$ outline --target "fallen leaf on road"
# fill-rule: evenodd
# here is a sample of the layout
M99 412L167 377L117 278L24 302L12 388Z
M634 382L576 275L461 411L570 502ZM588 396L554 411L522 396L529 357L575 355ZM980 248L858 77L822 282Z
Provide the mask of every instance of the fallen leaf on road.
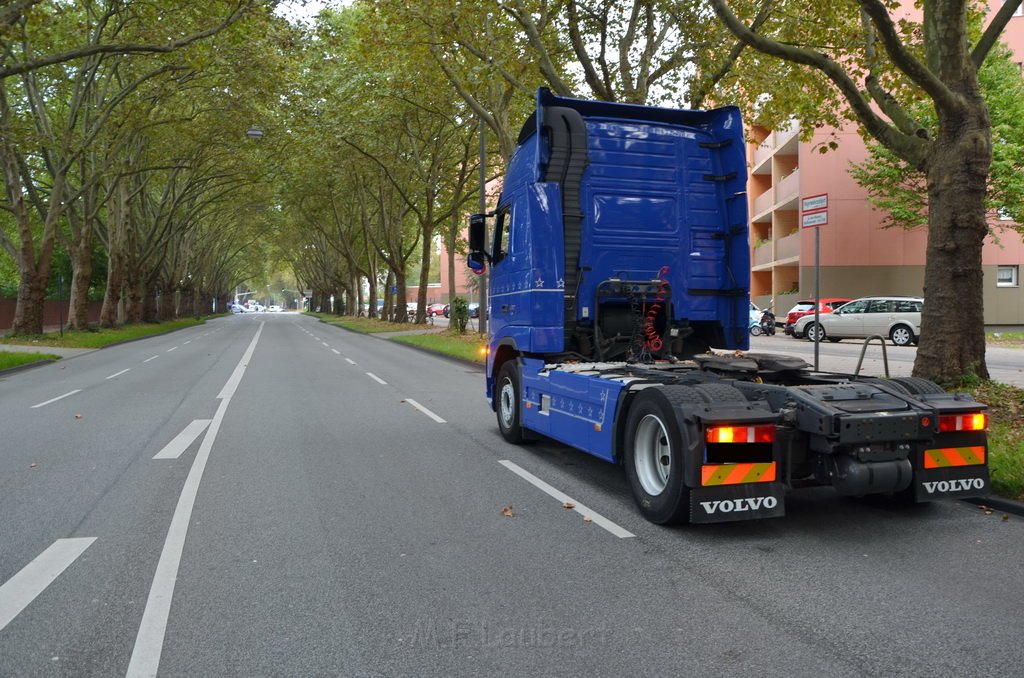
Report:
M592 518L589 516L585 516L584 515L583 520L585 523L589 523L592 522Z
M34 468L33 469L37 467L37 465L36 463L32 463L31 465L30 463L30 468Z
M509 505L501 509L501 514L507 517L514 517L513 509L512 505Z
M81 414L76 414L74 415L76 419L81 419L83 418Z
M574 509L576 505L572 502L567 502L569 501L562 503L562 507L566 509Z

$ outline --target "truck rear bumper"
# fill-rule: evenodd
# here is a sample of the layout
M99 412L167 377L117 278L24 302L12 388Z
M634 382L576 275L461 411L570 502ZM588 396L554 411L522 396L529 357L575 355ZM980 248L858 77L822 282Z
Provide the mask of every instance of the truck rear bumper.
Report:
M781 517L785 515L785 488L780 482L765 482L734 485L694 488L690 490L690 523L715 523L766 518Z
M990 479L987 465L974 465L932 469L918 469L913 480L914 499L918 502L925 502L945 498L966 498L983 497L990 494Z

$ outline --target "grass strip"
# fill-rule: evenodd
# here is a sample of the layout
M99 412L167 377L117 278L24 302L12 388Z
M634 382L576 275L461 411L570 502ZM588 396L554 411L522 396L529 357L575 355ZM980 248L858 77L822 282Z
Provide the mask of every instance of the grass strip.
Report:
M395 336L391 340L400 343L416 346L437 353L480 364L485 364L485 355L486 339L477 334L466 334L460 335L455 332L444 331L439 333Z
M43 353L36 353L16 352L0 351L0 371L1 371L37 362L53 360L59 359L59 356Z
M37 335L19 335L0 338L0 345L7 344L62 348L101 348L108 345L146 337L204 323L205 319L197 320L189 318L157 323L144 323L127 325L115 328L98 328L86 330L65 331L62 337L58 331Z
M970 385L965 388L975 399L987 405L989 417L988 441L989 467L993 491L999 496L1016 500L1024 500L1024 389L996 382L988 381Z

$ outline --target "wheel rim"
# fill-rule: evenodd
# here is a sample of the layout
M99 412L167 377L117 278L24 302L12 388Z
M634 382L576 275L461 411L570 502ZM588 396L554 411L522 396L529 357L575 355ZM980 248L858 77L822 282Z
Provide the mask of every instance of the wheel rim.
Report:
M499 411L503 428L508 429L512 428L515 416L515 409L516 405L515 398L515 390L512 383L508 380L504 380L501 386L499 397Z
M812 325L808 327L806 334L810 341L814 341L818 340L819 330L818 325Z
M637 426L634 442L634 461L638 479L645 492L653 496L659 495L666 488L672 469L672 459L668 433L660 419L653 415L646 415Z
M910 343L910 338L908 330L905 328L898 328L893 331L892 339L895 344L902 346Z

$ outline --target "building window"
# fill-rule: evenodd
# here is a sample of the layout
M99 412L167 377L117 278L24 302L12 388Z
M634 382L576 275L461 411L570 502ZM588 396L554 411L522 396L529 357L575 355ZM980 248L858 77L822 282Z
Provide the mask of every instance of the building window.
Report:
M1019 267L1015 265L1011 266L999 266L997 272L997 287L1018 287L1019 283Z

